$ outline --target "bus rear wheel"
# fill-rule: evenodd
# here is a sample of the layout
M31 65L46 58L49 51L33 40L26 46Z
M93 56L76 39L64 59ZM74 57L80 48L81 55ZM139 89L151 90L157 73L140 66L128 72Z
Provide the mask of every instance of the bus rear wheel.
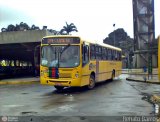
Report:
M63 90L65 88L62 86L53 86L58 90Z
M95 86L95 78L92 74L89 79L88 89L93 89Z

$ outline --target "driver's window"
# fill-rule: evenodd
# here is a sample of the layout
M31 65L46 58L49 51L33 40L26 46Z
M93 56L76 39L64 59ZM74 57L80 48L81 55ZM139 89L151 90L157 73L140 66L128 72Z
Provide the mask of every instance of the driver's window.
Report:
M83 66L87 64L89 61L89 46L88 45L84 45L83 48Z

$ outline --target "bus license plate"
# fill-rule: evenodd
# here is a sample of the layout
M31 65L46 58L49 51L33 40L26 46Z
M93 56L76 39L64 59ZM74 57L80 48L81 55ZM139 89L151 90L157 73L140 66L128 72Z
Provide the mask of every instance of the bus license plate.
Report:
M63 84L59 83L55 83L56 86L61 86Z

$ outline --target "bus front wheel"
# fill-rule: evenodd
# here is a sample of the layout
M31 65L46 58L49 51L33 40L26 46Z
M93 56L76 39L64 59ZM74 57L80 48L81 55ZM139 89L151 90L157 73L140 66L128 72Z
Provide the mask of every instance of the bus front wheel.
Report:
M92 74L89 79L88 89L93 89L95 86L95 78Z
M53 86L58 90L63 90L64 87L62 86Z

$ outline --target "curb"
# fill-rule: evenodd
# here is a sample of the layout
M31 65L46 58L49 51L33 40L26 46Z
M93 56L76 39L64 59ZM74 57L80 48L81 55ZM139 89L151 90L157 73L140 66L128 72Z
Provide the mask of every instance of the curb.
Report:
M146 81L135 79L130 78L126 78L126 80L131 81L144 82L146 83Z
M154 82L147 80L146 81L137 79L127 78L126 79L126 80L131 81L140 82L147 83L156 84L160 85L160 82Z
M13 85L18 84L37 84L41 82L37 81L33 80L35 81L0 81L0 85L4 85L11 84Z
M133 75L147 75L149 74L143 73L131 73L123 72L120 74L124 74ZM157 74L151 74L154 75L159 75Z

